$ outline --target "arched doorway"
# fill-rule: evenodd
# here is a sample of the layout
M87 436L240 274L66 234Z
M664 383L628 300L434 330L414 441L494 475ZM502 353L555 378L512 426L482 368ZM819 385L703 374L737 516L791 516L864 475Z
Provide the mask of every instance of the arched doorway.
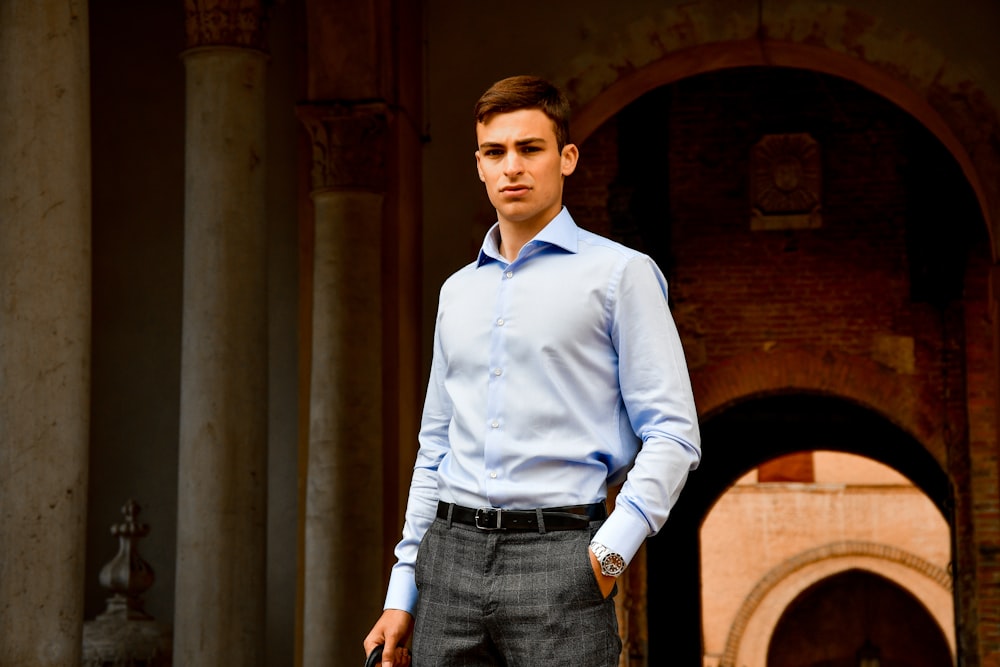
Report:
M781 618L806 590L842 572L856 569L877 574L905 591L931 613L937 625L946 632L949 652L955 649L953 582L949 574L952 557L952 530L935 503L905 477L884 464L859 455L823 450L802 451L765 462L735 482L715 503L701 525L704 666L731 665L766 667L768 645ZM886 620L906 625L905 616Z
M867 571L852 569L826 578L802 593L790 604L778 623L770 642L766 667L856 667L860 664L877 664L883 667L942 667L953 664L952 656L941 629L923 606L908 592L885 578ZM863 658L871 662L860 663Z
M716 71L650 90L593 131L580 146L586 159L567 187L567 205L581 224L648 251L668 274L673 309L684 343L703 420L704 457L662 533L648 542L648 664L697 664L702 661L700 580L698 526L719 495L741 475L767 459L805 448L825 448L862 454L895 468L921 488L951 523L957 519L947 472L961 479L969 463L952 454L966 433L964 287L971 266L986 266L990 251L975 196L954 159L923 125L884 99L844 79L805 70L750 67ZM754 227L751 156L762 136L809 136L820 146L820 222L780 219L775 227Z
M903 473L934 502L947 519L950 515L950 492L946 474L920 443L876 413L837 397L805 394L788 394L748 399L707 418L702 424L703 444L707 453L699 470L693 474L664 531L648 541L648 573L647 594L649 639L648 664L702 664L701 620L702 610L700 577L676 576L680 573L700 572L701 551L714 546L700 543L699 532L703 519L730 485L758 464L802 449L824 449L861 454L877 460Z

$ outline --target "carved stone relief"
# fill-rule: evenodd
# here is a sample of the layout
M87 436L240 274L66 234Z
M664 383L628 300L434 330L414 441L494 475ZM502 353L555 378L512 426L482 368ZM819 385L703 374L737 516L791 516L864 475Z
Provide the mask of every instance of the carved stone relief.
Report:
M751 229L761 230L816 228L821 226L821 186L822 174L818 142L806 133L765 135L752 149L750 163Z

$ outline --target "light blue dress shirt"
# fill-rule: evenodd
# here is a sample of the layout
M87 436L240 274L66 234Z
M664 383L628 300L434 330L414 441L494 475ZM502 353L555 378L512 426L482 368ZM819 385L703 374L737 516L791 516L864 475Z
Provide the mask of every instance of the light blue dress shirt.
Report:
M499 251L499 228L495 224L487 235L477 261L454 273L441 288L433 345L433 358L402 537L395 551L398 561L391 573L385 607L413 612L417 597L413 566L419 543L434 518L439 500L474 508L528 509L592 503L606 499L608 486L624 480L612 513L594 538L630 561L646 538L661 529L689 473L700 461L700 437L694 401L680 340L667 304L667 282L650 257L577 227L565 207L509 264Z

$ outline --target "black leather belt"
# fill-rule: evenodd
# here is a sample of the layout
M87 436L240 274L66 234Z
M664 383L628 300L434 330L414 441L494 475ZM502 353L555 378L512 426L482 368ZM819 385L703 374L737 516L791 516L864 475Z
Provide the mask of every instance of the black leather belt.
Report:
M450 511L450 520L455 523L473 526L483 531L506 530L522 531L527 530L540 531L539 515L546 531L573 530L587 529L590 521L607 519L607 511L604 502L582 505L546 508L539 510L510 510L495 508L468 508L439 501L437 513L438 518L448 520Z

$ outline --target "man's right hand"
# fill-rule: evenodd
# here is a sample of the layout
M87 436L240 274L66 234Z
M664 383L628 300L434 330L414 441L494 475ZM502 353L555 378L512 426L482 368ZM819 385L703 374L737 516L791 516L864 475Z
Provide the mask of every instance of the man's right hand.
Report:
M378 645L384 645L382 667L407 667L410 663L410 657L404 646L412 630L413 624L413 616L407 612L395 609L386 609L364 641L364 648L366 657Z

